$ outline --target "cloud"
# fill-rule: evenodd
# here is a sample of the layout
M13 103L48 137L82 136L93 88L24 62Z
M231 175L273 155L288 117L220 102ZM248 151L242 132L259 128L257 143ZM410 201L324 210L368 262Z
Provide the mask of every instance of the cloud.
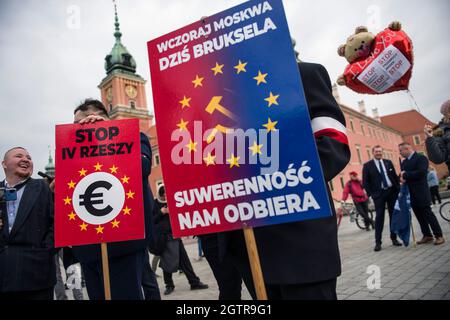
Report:
M77 103L87 97L99 98L98 85L105 76L104 59L114 45L114 10L110 0L87 1L77 0L25 0L21 1L1 0L0 5L0 67L1 72L0 101L0 156L11 146L21 145L28 148L35 161L36 172L44 169L48 159L48 146L54 149L54 125L72 122L72 111ZM284 3L292 37L297 39L297 48L303 60L321 63L328 69L331 79L336 79L344 70L347 62L336 54L336 49L354 30L356 26L367 24L383 28L393 20L400 20L414 42L416 59L411 89L423 113L434 122L440 120L439 107L442 102L450 98L448 94L450 67L448 61L450 54L450 44L445 37L450 25L447 15L450 10L450 3L446 0L424 2L419 0L405 1L353 1L347 0L336 2L325 0L285 0ZM236 0L217 0L213 1L197 0L136 0L130 1L118 0L120 26L123 34L122 41L137 61L137 72L147 80L147 100L152 113L152 96L146 42L194 21L205 15L210 15L243 2ZM345 104L356 107L358 100L364 99L368 108L378 107L381 115L407 110L414 107L406 91L380 96L358 95L345 88L340 88L341 98Z

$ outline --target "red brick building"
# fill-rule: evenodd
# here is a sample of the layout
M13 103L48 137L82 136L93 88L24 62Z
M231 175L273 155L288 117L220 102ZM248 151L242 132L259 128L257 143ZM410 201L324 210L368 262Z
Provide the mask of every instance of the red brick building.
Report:
M344 186L349 179L349 172L356 171L362 179L362 169L364 164L372 159L372 147L379 145L384 149L384 158L388 159L392 161L398 172L400 168L398 145L403 142L402 133L380 122L377 108L372 109L373 117L367 115L366 107L364 101L360 101L358 106L359 112L341 103L336 84L333 87L333 94L345 116L347 128L347 133L351 154L351 158L350 162L342 172L329 183L333 198L336 200L341 200Z
M415 110L410 110L408 111L402 112L382 117L381 118L382 123L401 132L403 140L411 144L417 152L427 155L425 145L426 136L423 129L427 123L433 126L437 125ZM433 167L435 167L439 178L441 179L449 175L448 169L445 164L437 165L430 163Z

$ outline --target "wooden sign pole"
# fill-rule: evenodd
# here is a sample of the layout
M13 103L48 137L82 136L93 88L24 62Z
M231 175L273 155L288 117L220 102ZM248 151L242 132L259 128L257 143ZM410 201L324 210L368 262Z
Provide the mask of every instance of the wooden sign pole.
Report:
M252 275L258 301L259 300L268 300L265 286L258 252L255 238L253 228L245 227L243 230L245 238L247 250L249 258Z
M101 243L102 264L103 274L104 284L105 300L111 300L110 282L109 273L109 266L108 257L107 244L105 243Z

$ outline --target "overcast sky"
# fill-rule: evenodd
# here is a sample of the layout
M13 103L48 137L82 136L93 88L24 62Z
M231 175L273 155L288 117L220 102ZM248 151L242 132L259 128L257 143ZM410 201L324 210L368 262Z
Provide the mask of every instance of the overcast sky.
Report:
M54 153L54 128L56 124L71 123L73 107L86 97L99 98L98 84L105 77L104 58L111 50L114 43L114 9L111 0L0 0L0 157L10 147L20 145L29 149L35 163L35 173L44 168L48 159L48 145ZM449 91L450 85L450 42L448 38L450 5L448 0L423 1L419 0L380 1L356 0L331 1L327 0L284 0L291 34L297 41L297 48L303 61L322 63L327 68L333 81L342 73L347 62L336 54L337 47L345 41L358 25L368 25L375 34L394 20L399 20L413 41L415 50L415 63L410 88L425 116L437 123L440 118L439 109L441 104L450 97ZM243 2L239 0L118 0L120 27L123 34L122 41L137 61L137 73L146 79L150 79L146 45L147 41L184 26L206 15L211 15ZM340 91L342 102L357 109L357 101L365 99L368 111L377 106L381 115L405 111L413 108L413 103L405 91L379 96L359 95L341 86ZM153 112L150 80L147 84L147 94L149 109ZM0 178L5 177L1 170Z

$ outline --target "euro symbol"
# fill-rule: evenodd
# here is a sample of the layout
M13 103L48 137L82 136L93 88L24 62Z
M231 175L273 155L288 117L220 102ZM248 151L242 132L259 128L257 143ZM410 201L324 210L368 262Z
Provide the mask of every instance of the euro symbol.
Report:
M80 195L80 206L84 206L89 213L95 216L104 216L109 214L114 209L109 205L102 209L96 209L93 205L99 204L103 204L103 193L92 193L99 188L104 188L107 190L111 190L112 184L106 181L97 181L93 183L86 189L85 194ZM101 197L101 199L94 200L96 199Z
M233 114L233 113L223 106L220 103L223 97L221 96L214 96L209 103L205 110L208 113L212 115L216 110L235 121L237 121L237 116ZM207 143L211 143L218 131L222 132L222 133L226 134L229 129L230 131L230 129L221 125L217 125L207 139Z

